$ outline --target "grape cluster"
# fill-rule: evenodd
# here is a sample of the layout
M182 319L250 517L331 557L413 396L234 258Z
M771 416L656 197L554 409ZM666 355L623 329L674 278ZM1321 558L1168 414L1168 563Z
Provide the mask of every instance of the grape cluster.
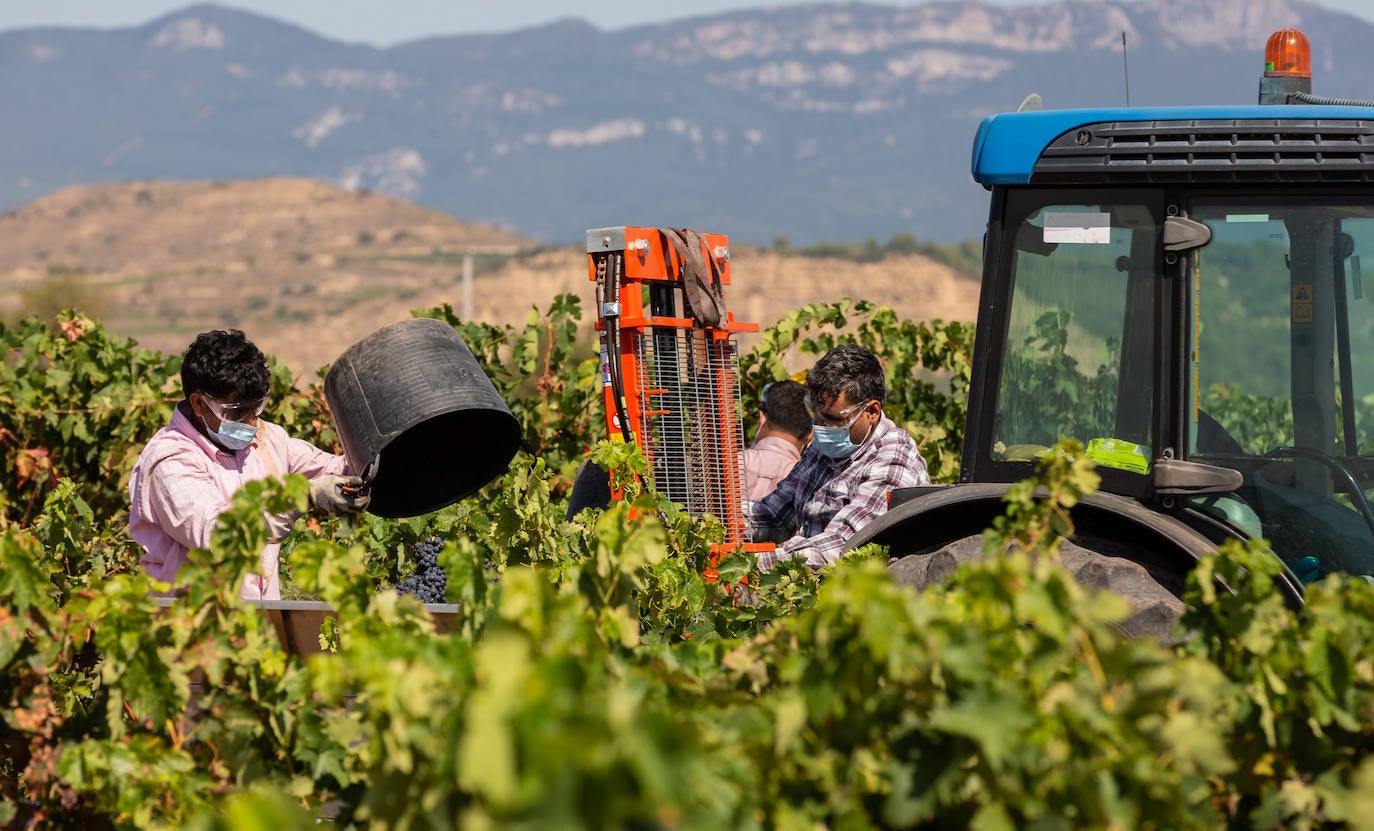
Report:
M439 538L431 538L415 544L412 548L415 565L414 571L395 586L398 592L414 596L423 603L444 603L446 598L447 574L438 564L438 555L444 544Z

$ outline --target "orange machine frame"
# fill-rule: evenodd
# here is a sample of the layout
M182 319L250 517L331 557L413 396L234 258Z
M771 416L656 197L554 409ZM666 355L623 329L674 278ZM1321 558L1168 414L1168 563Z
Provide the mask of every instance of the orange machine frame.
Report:
M715 565L724 551L772 551L773 544L750 543L742 506L745 498L742 461L743 435L739 398L737 333L760 331L757 323L738 322L728 310L709 327L688 309L689 265L668 237L672 229L620 226L587 230L589 280L596 284L596 329L600 333L602 385L608 435L612 441L635 440L653 468L671 467L677 460L665 457L682 450L721 474L715 480L694 486L713 490L703 501L704 511L717 516L727 530L724 542L713 548L707 579L715 580ZM721 307L731 279L728 237L709 233L688 237L689 245L699 239L704 260L710 265ZM655 432L664 432L658 419L667 421L673 418L696 420L687 429L706 432L706 446L674 448L655 441ZM699 393L695 409L684 404L674 413L674 401L683 401L682 384L659 384L658 378L680 375L681 368L675 365L682 358L699 369L691 386ZM655 351L655 344L665 347L663 355Z

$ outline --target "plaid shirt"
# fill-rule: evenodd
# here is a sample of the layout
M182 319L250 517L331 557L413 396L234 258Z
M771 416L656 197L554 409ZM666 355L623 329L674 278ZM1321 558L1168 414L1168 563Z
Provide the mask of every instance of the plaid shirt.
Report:
M886 511L888 494L893 489L930 483L924 460L911 436L884 415L870 438L846 459L837 460L824 456L812 445L771 495L750 505L751 526L755 541L782 541L774 551L758 554L758 566L764 570L797 556L805 557L806 565L817 568L838 559L846 542L865 525Z
M178 405L169 424L157 432L143 449L130 481L130 535L145 550L140 563L151 578L173 584L190 548L207 549L218 515L229 507L233 494L246 482L297 472L311 479L324 473L348 473L345 457L329 454L300 439L290 438L282 427L260 420L258 433L249 448L233 452L220 449L195 427L183 402ZM245 599L280 599L278 575L279 543L271 542L260 552L261 574L248 575L240 592ZM298 516L294 513L266 516L271 540L283 539Z

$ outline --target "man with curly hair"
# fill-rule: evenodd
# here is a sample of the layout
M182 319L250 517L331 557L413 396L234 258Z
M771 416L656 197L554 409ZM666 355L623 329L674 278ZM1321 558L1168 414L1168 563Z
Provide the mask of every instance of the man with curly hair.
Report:
M177 404L169 424L154 435L142 452L131 477L129 530L144 551L140 563L152 578L172 585L190 549L207 549L218 516L229 507L234 493L248 481L299 473L311 480L310 505L334 514L362 512L369 502L361 479L350 472L345 457L327 453L302 440L288 437L283 428L260 418L267 404L270 376L265 355L238 330L219 330L199 334L185 352L181 370L184 399ZM279 599L278 563L280 544L299 514L268 515L270 543L261 551L261 573L249 575L240 590L244 599Z
M773 551L759 554L758 565L765 570L792 558L804 558L807 565L816 569L839 558L845 544L859 529L885 512L890 490L929 483L926 465L912 436L882 413L887 391L883 369L874 353L853 344L837 346L820 359L807 375L805 403L812 420L813 441L797 463L769 496L750 504L750 522L755 540L782 543Z

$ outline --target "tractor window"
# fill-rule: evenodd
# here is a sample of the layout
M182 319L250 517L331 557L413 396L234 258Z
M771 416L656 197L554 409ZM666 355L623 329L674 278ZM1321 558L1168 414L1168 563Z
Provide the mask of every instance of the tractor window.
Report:
M996 402L994 461L1029 461L1065 436L1083 442L1101 465L1144 473L1150 459L1154 326L1154 277L1158 252L1155 215L1143 201L1135 204L1127 202L1032 204L1021 207L1009 202L1008 230L1015 233L1011 264L1012 294Z
M1374 281L1367 285L1360 260L1374 257L1374 207L1290 196L1268 200L1199 200L1189 207L1189 215L1212 228L1212 242L1191 254L1191 366L1188 404L1190 457L1241 470L1246 483L1233 497L1196 500L1252 536L1264 536L1299 579L1308 582L1332 571L1374 574L1374 359Z

